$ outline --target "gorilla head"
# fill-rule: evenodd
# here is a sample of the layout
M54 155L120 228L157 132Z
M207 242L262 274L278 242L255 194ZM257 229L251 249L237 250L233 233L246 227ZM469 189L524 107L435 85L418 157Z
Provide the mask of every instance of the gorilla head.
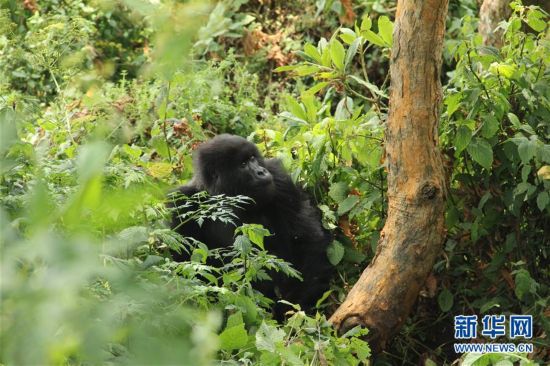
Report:
M239 195L245 195L255 200L257 204L265 203L274 197L275 185L272 174L266 167L265 161L255 145L243 138L238 136L224 134L216 137L200 146L194 154L194 166L196 167L195 180L198 185L212 195L224 194L232 196Z

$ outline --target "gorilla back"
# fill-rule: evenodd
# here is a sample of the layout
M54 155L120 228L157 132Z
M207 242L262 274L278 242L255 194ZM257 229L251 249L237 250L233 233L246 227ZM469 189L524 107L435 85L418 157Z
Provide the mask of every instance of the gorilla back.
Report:
M309 309L328 287L328 283L332 272L332 267L326 256L326 250L331 240L331 235L322 228L319 211L311 205L305 193L296 187L278 159L264 159L254 144L241 137L224 134L216 137L200 146L194 153L194 175L191 181L178 189L180 194L188 197L203 190L212 195L224 194L230 196L242 195L252 198L254 202L234 212L237 217L236 224L251 223L261 224L273 234L265 239L265 248L271 253L293 264L302 274L303 282L275 275L271 284L262 284L257 287L266 295L276 300L276 292L282 298L291 302L300 304L303 309ZM235 226L206 219L200 226L195 222L189 221L182 223L178 214L174 213L172 219L172 228L183 236L195 238L211 248L227 247L233 244ZM174 260L187 260L189 256L173 253ZM174 204L179 207L183 202L179 201Z

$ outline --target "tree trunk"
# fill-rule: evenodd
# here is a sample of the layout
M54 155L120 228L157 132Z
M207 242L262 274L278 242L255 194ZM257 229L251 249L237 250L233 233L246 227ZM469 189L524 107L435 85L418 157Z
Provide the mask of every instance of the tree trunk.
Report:
M440 74L442 49L448 0L398 0L390 69L391 77L390 107L386 133L386 160L388 172L388 217L380 236L376 255L372 262L364 271L344 302L329 320L342 332L356 325L366 325L370 330L369 340L373 349L383 349L406 319L440 251L445 234L444 219L446 184L442 162L438 146L438 125L441 96Z
M490 46L500 48L503 43L503 32L500 28L497 32L495 29L501 21L508 19L511 13L510 0L484 0L479 11L479 21L478 30L482 37L483 43L486 46Z

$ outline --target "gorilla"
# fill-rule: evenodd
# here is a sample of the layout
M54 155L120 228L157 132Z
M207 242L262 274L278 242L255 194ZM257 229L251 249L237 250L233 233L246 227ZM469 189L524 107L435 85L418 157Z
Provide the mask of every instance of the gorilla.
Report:
M240 209L234 209L236 227L245 223L261 224L272 234L264 239L265 250L290 263L302 274L303 281L271 272L272 281L260 283L254 287L273 300L280 298L299 304L304 310L311 309L319 297L327 290L333 267L328 261L326 250L332 239L331 234L322 228L319 210L312 206L305 193L294 184L278 159L264 159L254 144L239 136L222 134L200 145L193 155L194 175L190 182L178 188L176 192L180 197L173 205L180 207L185 203L185 198L204 190L210 195L247 196L254 200ZM206 219L200 225L194 221L182 222L180 218L182 211L173 210L171 227L184 237L191 237L205 244L211 249L231 246L234 241L234 225ZM172 255L176 261L189 260L189 255L174 253ZM274 311L276 318L282 318L282 305L276 303Z

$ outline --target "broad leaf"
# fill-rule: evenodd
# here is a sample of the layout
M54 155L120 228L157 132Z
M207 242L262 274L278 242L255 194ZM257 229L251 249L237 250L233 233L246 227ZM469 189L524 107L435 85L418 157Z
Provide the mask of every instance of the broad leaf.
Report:
M335 240L332 242L327 249L327 256L329 260L330 263L335 266L336 265L341 261L344 255L345 251L345 249L343 245L339 242Z
M472 159L486 169L489 170L491 169L493 161L493 151L491 145L485 140L480 138L476 138L471 141L467 148L467 150Z
M331 59L334 65L338 70L343 71L344 69L345 50L343 46L338 40L334 39L333 39L330 44L330 53Z

